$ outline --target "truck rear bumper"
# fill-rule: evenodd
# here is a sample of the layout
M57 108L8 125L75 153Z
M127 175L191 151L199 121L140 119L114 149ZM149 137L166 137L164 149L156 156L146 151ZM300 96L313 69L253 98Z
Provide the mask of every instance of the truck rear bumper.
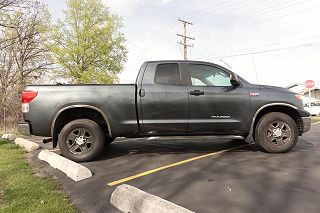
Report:
M29 135L27 136L31 135L31 128L29 123L25 122L21 122L17 124L18 128L18 132L24 135Z
M310 130L311 126L311 117L302 117L303 129L302 133L303 132L304 133Z

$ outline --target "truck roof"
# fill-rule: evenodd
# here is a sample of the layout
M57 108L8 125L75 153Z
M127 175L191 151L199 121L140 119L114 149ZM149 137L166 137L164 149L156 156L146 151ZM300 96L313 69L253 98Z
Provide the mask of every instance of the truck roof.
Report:
M211 62L206 61L190 60L152 60L150 61L146 61L146 63L152 63L150 62L154 63L158 63L169 62L175 62L179 63L183 62L192 63L205 63L216 64ZM216 65L218 65L217 63Z
M172 63L183 63L181 62L193 63L210 64L227 70L233 72L233 71L226 67L222 65L217 64L212 62L205 61L191 60L150 60L152 61L147 61L144 63L169 63L167 62Z

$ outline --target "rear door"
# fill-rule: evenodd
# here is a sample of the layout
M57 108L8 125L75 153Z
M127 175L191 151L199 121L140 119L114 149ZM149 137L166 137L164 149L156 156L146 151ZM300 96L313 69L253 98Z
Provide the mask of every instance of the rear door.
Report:
M146 135L183 135L187 133L188 119L188 99L187 86L181 83L180 63L160 63L152 62L147 65L144 73L138 94L138 98L140 98L140 114L142 118L142 132Z
M189 134L239 134L247 132L249 124L248 120L248 116L250 112L250 103L248 91L243 83L237 87L232 86L230 82L230 71L224 69L220 67L209 64L188 63L187 73L189 104Z

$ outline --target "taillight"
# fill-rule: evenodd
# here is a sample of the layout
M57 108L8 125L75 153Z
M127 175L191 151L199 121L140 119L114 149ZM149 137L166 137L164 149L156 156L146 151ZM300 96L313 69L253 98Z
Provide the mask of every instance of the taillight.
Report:
M38 92L36 91L26 90L28 91L23 91L22 94L21 103L22 101L22 112L24 113L28 113L29 111L29 104L38 94Z
M38 92L37 91L33 91L27 90L28 91L24 91L22 92L22 96L21 100L22 104L25 103L30 103L38 94Z

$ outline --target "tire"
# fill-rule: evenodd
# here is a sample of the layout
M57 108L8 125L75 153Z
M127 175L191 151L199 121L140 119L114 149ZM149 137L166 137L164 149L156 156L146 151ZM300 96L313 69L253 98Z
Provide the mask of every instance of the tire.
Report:
M87 119L78 119L73 121L72 121L64 126L59 135L59 139L58 141L60 150L62 155L67 158L73 161L78 162L91 161L98 157L103 149L104 145L104 136L103 132L100 127L97 123L91 120Z
M289 116L283 113L276 112L272 112L265 115L259 120L256 126L255 131L255 143L261 148L265 151L271 153L281 153L290 151L296 144L298 139L298 129L297 125L293 119Z

